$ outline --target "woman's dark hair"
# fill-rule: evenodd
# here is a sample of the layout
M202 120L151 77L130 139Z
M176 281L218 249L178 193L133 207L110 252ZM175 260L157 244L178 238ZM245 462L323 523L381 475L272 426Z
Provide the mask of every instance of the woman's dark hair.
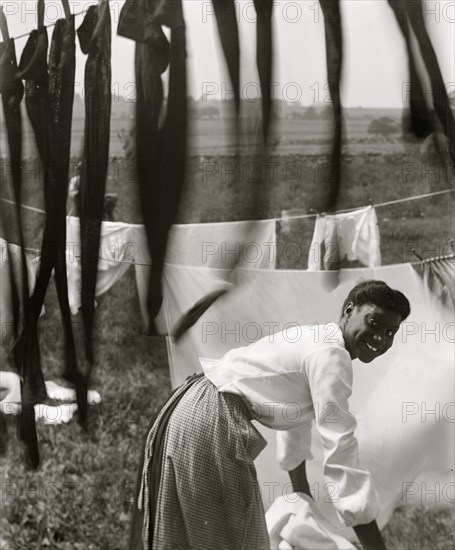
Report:
M342 314L349 303L351 302L356 306L360 306L367 303L371 303L383 308L390 310L400 315L402 322L410 315L410 305L408 300L404 294L397 290L390 288L385 282L376 280L367 280L356 285L349 293L343 305Z

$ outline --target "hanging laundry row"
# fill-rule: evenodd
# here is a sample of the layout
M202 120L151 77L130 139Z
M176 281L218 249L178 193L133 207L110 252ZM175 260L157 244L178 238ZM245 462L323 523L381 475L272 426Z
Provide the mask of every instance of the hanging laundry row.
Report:
M220 270L230 270L235 265L245 268L275 269L277 241L276 225L274 219L254 222L233 222L175 225L171 227L165 264L204 267ZM380 266L380 237L375 209L371 206L346 213L317 217L313 237L308 256L308 271L337 271L341 259L358 260L368 267ZM130 267L134 265L138 295L145 331L150 333L150 322L147 305L148 280L152 262L149 252L145 226L118 222L103 222L101 228L95 296L101 296L123 277ZM81 290L81 251L80 218L69 216L66 223L66 269L68 281L68 297L71 314L76 315L82 307ZM427 287L445 303L452 304L453 298L449 279L453 274L453 263L449 259L424 263L424 275ZM1 289L2 295L2 313L4 322L13 323L12 292L8 276L8 257L12 262L13 271L17 273L20 269L20 246L10 245L0 238L2 254L1 268L3 272ZM36 254L26 253L29 289L33 293L41 262ZM159 333L163 334L162 321L161 317Z
M228 270L235 266L253 269L275 269L277 243L276 222L272 219L253 222L237 222L173 225L170 230L165 263ZM313 271L336 269L341 258L346 257L350 260L359 259L365 266L374 267L380 265L380 241L376 214L373 206L350 212L317 218L308 258L308 270ZM153 263L148 246L146 228L140 225L104 221L100 229L100 244L97 256L97 273L94 297L106 293L134 265L138 295L145 331L150 333L152 329L147 304L149 274ZM69 216L66 220L66 267L69 308L74 316L83 306L81 289L82 277L80 218ZM3 301L3 318L12 319L11 288L5 282L2 287ZM29 284L33 293L40 266L37 257L27 254L27 268L34 273L29 276ZM2 250L12 252L17 271L19 247L9 246L3 241ZM3 252L1 266L6 274L7 255ZM162 316L158 333L163 334ZM336 265L330 261L333 257L338 260Z
M65 366L63 377L75 384L80 422L85 423L87 412L87 391L93 359L91 337L95 283L97 272L99 236L104 204L104 192L109 150L111 89L110 82L110 48L111 32L108 0L103 0L88 9L78 33L82 51L88 54L85 83L86 124L80 199L81 203L82 244L81 248L82 266L82 306L86 345L86 356L90 366L84 374L78 367L70 313L66 264L66 203L67 199L76 58L75 27L68 0L62 0L65 17L56 22L48 55L47 30L44 25L45 0L37 0L38 28L31 32L17 67L14 40L9 37L6 18L0 10L0 21L3 41L0 45L0 63L2 67L2 97L12 168L13 193L5 193L14 197L16 212L13 227L3 228L2 234L8 242L18 242L22 256L20 277L9 267L10 289L15 331L12 354L22 381L21 390L22 412L19 423L19 436L27 447L29 463L33 468L39 464L39 458L33 405L45 399L46 391L41 364L37 325L52 271L55 271L57 292L65 335ZM25 80L25 101L43 169L46 218L40 254L40 263L33 292L29 293L21 218L21 159L22 145L20 104L24 94L24 86L21 80Z

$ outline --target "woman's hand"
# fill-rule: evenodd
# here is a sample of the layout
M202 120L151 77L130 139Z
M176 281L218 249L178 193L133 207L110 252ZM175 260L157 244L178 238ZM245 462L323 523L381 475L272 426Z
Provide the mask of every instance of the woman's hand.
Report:
M353 527L356 534L364 550L387 550L381 533L375 520L370 523ZM288 471L292 483L293 491L303 493L313 498L311 494L306 472L306 465L304 460L302 463L293 470Z
M311 494L310 489L307 478L306 473L305 461L303 461L298 467L293 470L289 471L289 475L292 483L293 492L300 492L305 494L313 498Z
M368 524L354 526L353 528L364 550L386 550L386 547L380 531L375 520Z

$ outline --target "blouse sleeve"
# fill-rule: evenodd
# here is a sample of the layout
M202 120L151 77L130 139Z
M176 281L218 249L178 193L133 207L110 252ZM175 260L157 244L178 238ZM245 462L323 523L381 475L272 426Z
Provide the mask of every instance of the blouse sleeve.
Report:
M361 466L359 459L359 446L354 434L357 423L354 417L349 411L348 400L352 392L352 365L348 352L338 346L327 346L313 352L307 356L302 367L307 375L315 412L315 422L322 441L324 474L337 484L337 492L332 501L343 524L349 526L369 523L375 519L379 512L379 497L373 485L371 474Z
M289 471L294 469L298 466L305 460L309 460L313 458L311 451L311 423L306 426L300 425L284 431L277 431L277 457L278 463L281 469Z

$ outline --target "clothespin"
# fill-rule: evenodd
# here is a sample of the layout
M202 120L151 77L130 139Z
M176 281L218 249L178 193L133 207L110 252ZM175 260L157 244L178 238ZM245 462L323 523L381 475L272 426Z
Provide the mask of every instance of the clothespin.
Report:
M3 42L6 42L10 40L10 37L8 29L7 20L2 7L0 4L0 30L3 38Z
M416 252L415 248L412 248L411 251L421 262L424 262L424 259Z
M38 24L38 30L42 30L44 27L45 2L45 0L38 0L37 4Z
M315 209L311 207L310 206L309 211L312 214L316 214L318 216L324 216L325 214L321 212L320 212Z

